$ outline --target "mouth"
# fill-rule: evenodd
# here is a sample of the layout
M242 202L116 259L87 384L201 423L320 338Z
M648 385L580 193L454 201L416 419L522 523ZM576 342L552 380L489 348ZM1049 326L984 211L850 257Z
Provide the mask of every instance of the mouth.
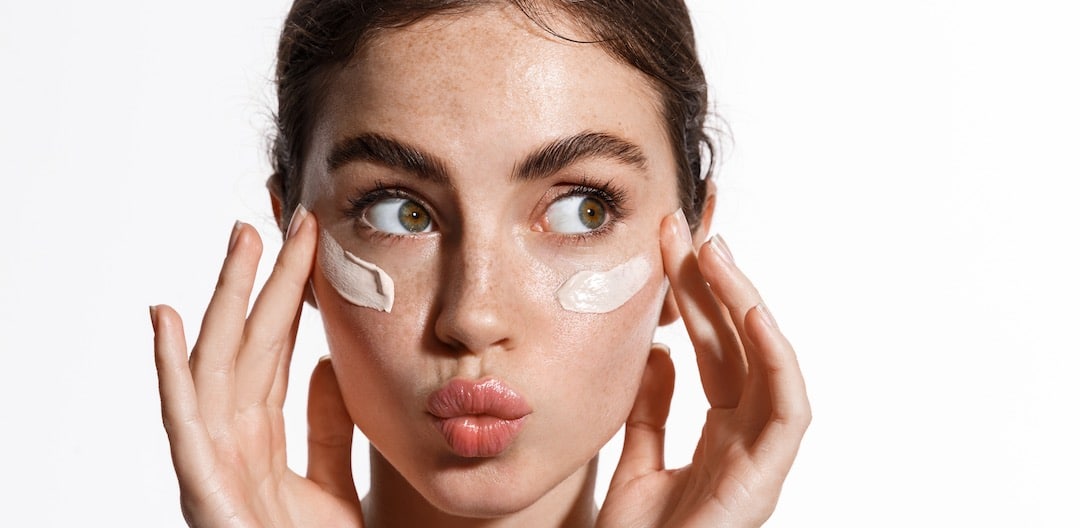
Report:
M532 413L532 409L522 397L501 381L491 378L479 381L455 379L430 395L427 406L435 427L444 437L451 451L458 456L469 458L494 457L506 451L520 432L528 415Z

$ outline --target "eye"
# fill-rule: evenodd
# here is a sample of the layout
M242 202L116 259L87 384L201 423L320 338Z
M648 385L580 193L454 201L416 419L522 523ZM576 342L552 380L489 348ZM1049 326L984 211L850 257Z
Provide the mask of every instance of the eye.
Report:
M607 218L607 207L601 200L587 195L575 194L563 197L552 203L546 211L546 216L548 227L553 232L570 234L591 232L603 226Z
M431 216L423 206L412 200L405 198L383 198L369 205L363 215L364 220L377 230L394 234L414 234L432 231L432 223Z

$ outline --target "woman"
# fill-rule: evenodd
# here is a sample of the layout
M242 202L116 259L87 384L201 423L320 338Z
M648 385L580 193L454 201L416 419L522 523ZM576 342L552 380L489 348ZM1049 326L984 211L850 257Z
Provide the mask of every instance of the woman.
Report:
M185 517L191 526L756 526L768 519L809 420L809 407L793 351L718 237L703 246L715 192L702 161L705 88L685 6L679 1L599 2L399 2L298 0L288 16L279 51L279 110L271 200L287 236L273 272L245 320L261 243L251 227L238 223L189 363L179 316L166 306L151 308L165 425L170 439ZM663 430L673 389L674 369L665 346L651 343L654 330L681 317L688 327L711 408L692 465L672 471L663 469ZM299 313L305 297L321 312L331 353L312 374L309 398L309 469L303 478L285 466L282 406ZM598 509L593 498L598 451L625 424L624 450L605 501ZM371 441L371 492L360 502L351 476L350 451L354 424Z

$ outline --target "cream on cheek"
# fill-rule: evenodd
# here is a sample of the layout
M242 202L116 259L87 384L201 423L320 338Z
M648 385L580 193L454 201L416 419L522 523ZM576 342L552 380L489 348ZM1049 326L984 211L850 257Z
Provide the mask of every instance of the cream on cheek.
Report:
M327 280L347 302L357 306L369 308L390 313L394 303L394 282L388 274L376 265L360 258L344 249L328 232L322 231L320 235L319 252L319 263Z
M566 280L557 290L556 295L561 306L566 310L579 313L607 313L615 310L625 304L645 286L652 271L648 260L643 256L637 256L623 263L605 271L587 270L579 271Z

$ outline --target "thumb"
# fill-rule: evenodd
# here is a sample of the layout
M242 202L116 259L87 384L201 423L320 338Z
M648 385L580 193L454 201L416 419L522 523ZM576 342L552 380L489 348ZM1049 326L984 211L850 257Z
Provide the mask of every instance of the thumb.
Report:
M669 412L674 386L674 368L668 348L664 344L654 343L650 351L639 390L626 422L623 451L611 482L611 489L617 489L641 476L664 469L664 429Z
M353 479L351 461L352 441L354 424L345 407L332 364L329 357L323 357L317 364L311 376L308 403L308 468L307 477L328 492L342 499L359 502Z

